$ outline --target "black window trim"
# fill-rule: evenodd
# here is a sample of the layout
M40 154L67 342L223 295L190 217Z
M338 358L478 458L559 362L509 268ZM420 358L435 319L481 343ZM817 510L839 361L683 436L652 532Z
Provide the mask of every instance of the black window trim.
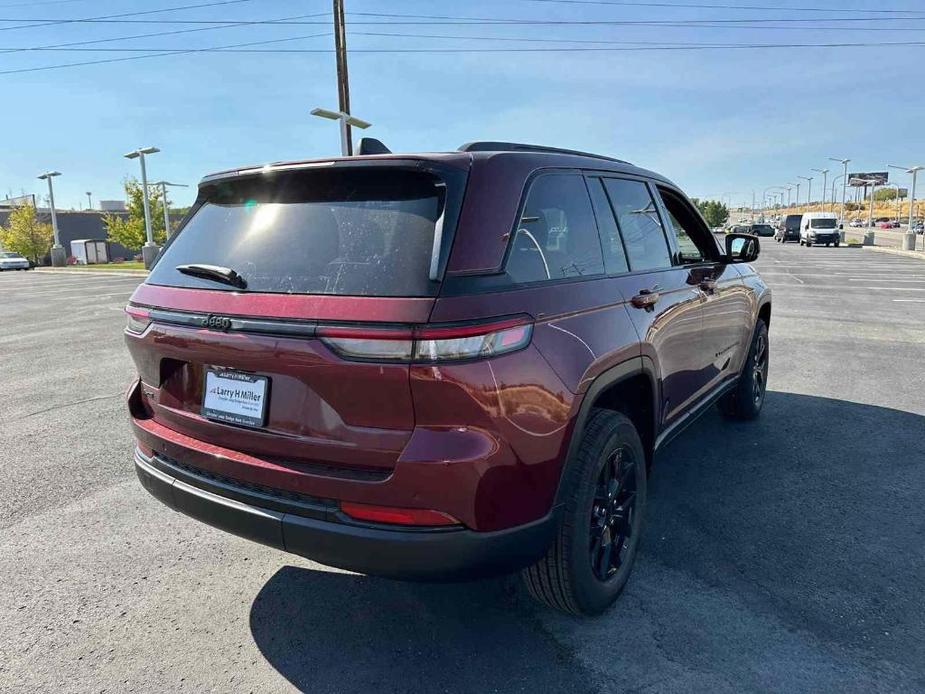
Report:
M665 223L665 212L661 206L661 201L654 186L654 182L647 177L628 174L595 170L586 172L586 175L600 179L612 179L625 180L643 183L646 187L652 199L656 209L656 215L658 220L671 257L672 265L660 268L634 269L625 241L618 217L614 210L610 194L605 185L603 187L604 192L610 206L624 249L627 265L629 269L626 273L611 273L606 276L617 277L670 270L675 268L676 247L667 231Z
M676 239L676 235L669 211L665 205L661 195L662 188L672 195L693 214L695 221L699 219L703 228L712 238L712 234L696 207L690 203L686 196L675 187L650 181L650 185L654 190L656 203L666 223L665 230L670 229L672 233L666 235L670 238L669 244L672 249L673 263L675 267L691 268L716 265L719 260L719 250L714 239L708 252L708 256L697 262L683 262L681 258L681 252Z
M582 179L600 247L602 241L591 197L583 171L572 167L545 167L532 171L525 181L511 230L508 234L507 244L500 272L491 274L503 276L507 274L507 267L510 256L529 195L535 183L540 177L552 175L576 175ZM601 245L601 261L604 271L590 275L580 275L551 279L542 279L529 282L516 282L512 281L506 286L511 289L533 288L540 285L544 286L577 281L588 281L608 278L603 249Z

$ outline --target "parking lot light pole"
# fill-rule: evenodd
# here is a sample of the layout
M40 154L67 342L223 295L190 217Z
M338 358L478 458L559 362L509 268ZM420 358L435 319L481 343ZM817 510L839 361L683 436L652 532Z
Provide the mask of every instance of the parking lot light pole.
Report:
M170 239L171 233L169 214L169 209L167 201L167 187L188 187L188 184L179 184L161 180L150 185L159 187L161 191L163 209L164 213L165 232L166 238Z
M843 176L842 202L841 205L841 222L843 225L845 221L846 203L846 190L848 183L848 163L852 160L848 159L842 159L830 157L829 160L841 163L844 167ZM844 236L842 236L842 240L844 240ZM833 205L834 203L834 196L833 198Z
M807 202L808 208L811 204L811 187L812 181L814 177L797 176L799 178L808 181Z
M812 169L812 170L823 174L822 194L822 199L823 213L826 209L826 195L828 190L827 187L827 175L830 169L816 169Z
M159 250L153 238L153 232L151 219L148 186L147 182L145 160L145 155L159 152L160 150L155 147L143 147L130 152L124 155L125 158L132 159L138 158L140 160L142 183L143 203L146 233L146 242L142 249L142 254L145 268L150 269Z
M903 248L909 250L915 250L916 246L915 234L913 230L917 173L925 168L919 165L909 167L905 167L894 165L889 165L890 168L903 170L912 175L912 179L909 197L910 204L908 228L903 240ZM923 251L925 251L925 234L923 234Z
M51 249L51 261L53 266L58 267L62 267L66 265L66 253L60 242L53 191L53 185L52 181L53 177L62 175L57 171L48 171L38 176L38 179L47 181L49 193L49 201L53 232L53 245Z
M801 184L798 182L793 184L796 191L795 200L796 210L799 214L800 206L800 192L799 194Z
M351 156L352 150L348 126L364 129L370 127L371 123L362 120L342 111L333 111L321 108L313 108L310 113L315 116L337 121L339 121L341 141L341 153L343 157Z

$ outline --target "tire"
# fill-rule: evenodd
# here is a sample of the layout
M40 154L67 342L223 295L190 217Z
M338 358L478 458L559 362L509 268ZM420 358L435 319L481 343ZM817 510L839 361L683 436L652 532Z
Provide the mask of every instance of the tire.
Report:
M828 247L826 248L830 247L830 243L825 243L825 247Z
M624 414L595 408L589 416L575 459L569 462L564 481L565 502L557 534L545 556L535 564L523 570L522 577L531 596L542 604L567 613L589 616L600 614L613 604L624 588L631 572L643 530L647 483L645 453L635 426Z
M724 415L731 418L745 420L754 419L759 415L765 399L769 364L769 346L767 325L759 318L753 336L748 355L737 383L734 389L721 398L719 405Z
M834 242L834 247L837 248L840 246L840 242Z
M799 242L799 245L802 246L803 246L803 242L802 238Z

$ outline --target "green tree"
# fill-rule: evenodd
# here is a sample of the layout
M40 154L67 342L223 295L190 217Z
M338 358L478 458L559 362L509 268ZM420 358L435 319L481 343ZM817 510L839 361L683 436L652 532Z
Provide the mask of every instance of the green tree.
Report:
M53 230L51 224L39 222L34 208L28 205L24 205L14 209L11 213L6 227L0 227L0 241L6 250L16 252L38 264L39 260L48 253L53 241Z
M127 216L108 214L104 216L104 222L109 240L132 250L140 249L146 241L142 185L135 179L130 177L124 180L127 205ZM163 209L160 190L149 186L149 202L154 242L160 245L166 241L163 216Z
M878 202L886 201L890 201L896 199L897 194L897 190L894 188L882 188L873 193L874 200Z
M710 227L715 227L722 226L728 219L729 215L729 211L726 205L719 201L713 200L700 200L695 198L693 201Z

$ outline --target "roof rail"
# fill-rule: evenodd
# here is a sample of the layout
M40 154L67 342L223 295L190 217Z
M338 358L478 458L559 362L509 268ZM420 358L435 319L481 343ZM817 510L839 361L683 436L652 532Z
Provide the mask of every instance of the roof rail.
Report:
M574 150L537 145L519 143L492 141L475 141L466 143L459 147L457 151L468 152L490 152L515 151L545 153L564 154L588 157L621 163L629 165L627 161L603 155Z

